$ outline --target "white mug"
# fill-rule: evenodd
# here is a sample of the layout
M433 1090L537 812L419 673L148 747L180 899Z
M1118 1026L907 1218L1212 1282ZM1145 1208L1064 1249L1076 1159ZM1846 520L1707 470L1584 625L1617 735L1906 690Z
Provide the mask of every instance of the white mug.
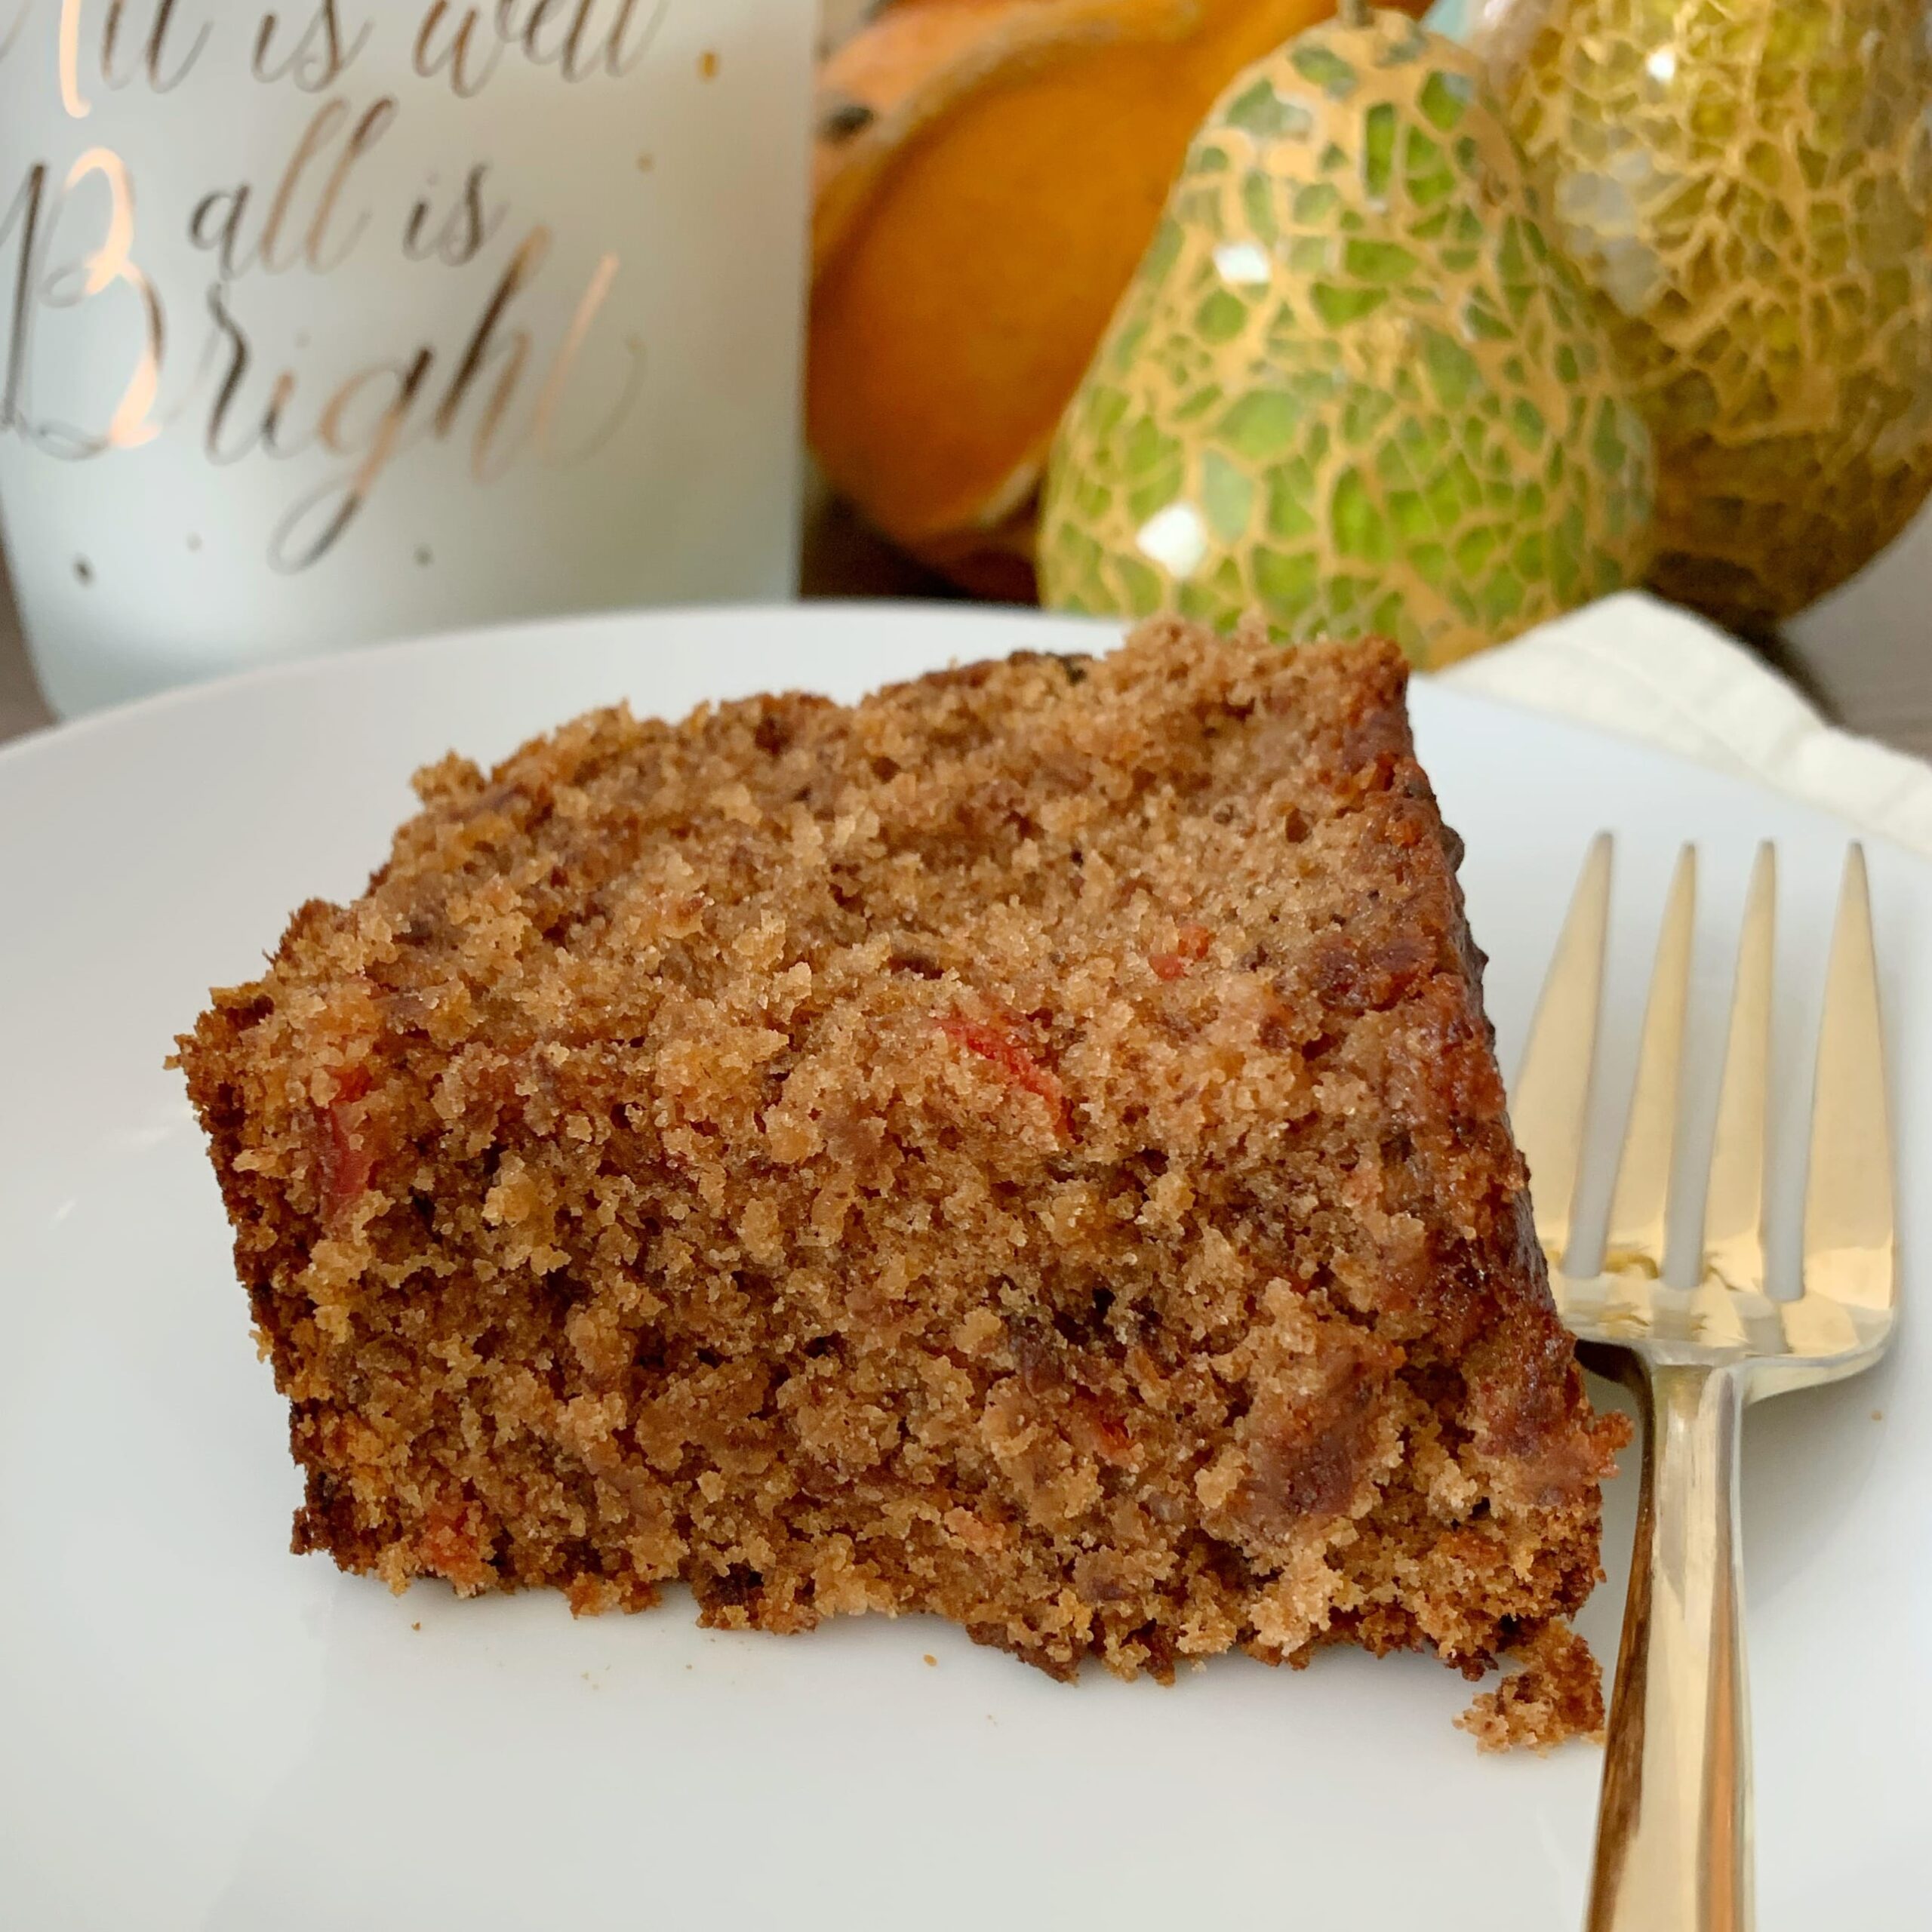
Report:
M32 653L51 703L65 714L220 672L387 637L565 610L788 595L795 588L801 348L814 0L0 0L0 521Z

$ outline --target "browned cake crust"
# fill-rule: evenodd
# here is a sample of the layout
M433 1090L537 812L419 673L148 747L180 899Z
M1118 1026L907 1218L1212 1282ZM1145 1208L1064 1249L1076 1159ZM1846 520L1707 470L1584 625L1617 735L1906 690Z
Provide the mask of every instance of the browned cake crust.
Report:
M1533 1236L1446 830L1411 745L1399 654L1382 644L1289 652L1161 620L1097 661L1025 656L928 677L846 708L795 695L706 708L675 726L604 711L526 746L488 777L454 757L418 778L424 805L360 902L303 907L263 980L218 994L180 1050L308 1486L294 1542L396 1586L435 1574L463 1591L554 1584L580 1610L645 1607L681 1577L712 1624L797 1632L835 1613L931 1610L1061 1675L1090 1654L1128 1674L1230 1648L1300 1663L1322 1642L1430 1647L1472 1675L1579 1605L1598 1576L1599 1493L1623 1425L1591 1414ZM1595 1690L1565 1680L1566 1728L1589 1727Z

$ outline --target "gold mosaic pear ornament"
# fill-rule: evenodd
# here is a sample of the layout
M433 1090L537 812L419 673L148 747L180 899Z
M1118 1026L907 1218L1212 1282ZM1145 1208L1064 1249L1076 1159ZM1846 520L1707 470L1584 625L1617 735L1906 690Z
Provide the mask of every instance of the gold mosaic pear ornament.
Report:
M1583 286L1551 245L1535 189L1471 54L1400 15L1353 5L1241 74L1196 136L1153 244L1060 429L1042 509L1042 597L1059 609L1138 614L1170 607L1223 626L1254 611L1285 641L1380 631L1424 665L1447 662L1641 578L1648 561L1652 473L1649 436L1625 396Z
M1546 191L1557 238L1585 277L1657 445L1657 583L1666 593L1744 630L1761 630L1802 608L1851 575L1901 531L1932 487L1932 45L1925 0L1487 0L1477 36L1500 98Z

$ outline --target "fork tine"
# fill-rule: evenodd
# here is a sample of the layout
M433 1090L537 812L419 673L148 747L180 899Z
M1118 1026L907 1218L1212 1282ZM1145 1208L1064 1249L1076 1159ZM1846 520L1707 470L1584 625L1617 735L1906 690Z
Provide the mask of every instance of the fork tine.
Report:
M1586 1129L1598 1018L1611 884L1613 840L1604 832L1594 841L1585 862L1533 1020L1510 1110L1515 1132L1531 1171L1537 1237L1553 1267L1560 1269L1568 1249Z
M1695 925L1696 853L1688 844L1681 852L1666 904L1643 1023L1636 1078L1613 1198L1604 1264L1607 1270L1633 1263L1660 1278L1665 1264L1668 1211L1679 1100L1683 1038Z
M1763 1290L1766 1281L1763 1217L1777 895L1776 849L1767 841L1758 848L1747 894L1707 1189L1703 1241L1703 1271L1729 1288Z
M1862 847L1854 844L1848 854L1827 980L1817 1068L1804 1242L1804 1287L1807 1299L1819 1295L1843 1305L1881 1311L1890 1307L1896 1291L1893 1160L1887 1115L1883 1040L1866 865Z

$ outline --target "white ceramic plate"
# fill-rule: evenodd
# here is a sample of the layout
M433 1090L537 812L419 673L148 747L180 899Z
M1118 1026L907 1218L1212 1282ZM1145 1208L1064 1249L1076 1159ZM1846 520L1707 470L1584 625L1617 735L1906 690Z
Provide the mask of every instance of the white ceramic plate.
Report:
M300 900L355 894L410 805L407 774L453 745L485 758L595 703L678 715L697 700L793 685L843 696L958 658L1094 641L1096 632L1030 616L878 608L658 615L448 639L320 662L146 703L0 754L0 1923L12 1929L227 1927L245 1932L665 1924L860 1928L1337 1927L1546 1932L1579 1921L1600 1756L1482 1759L1451 1723L1467 1687L1433 1662L1332 1654L1300 1675L1231 1657L1167 1689L1101 1678L1066 1689L931 1620L841 1622L804 1639L701 1633L682 1597L651 1616L574 1622L552 1595L460 1603L438 1586L404 1598L285 1551L297 1491L281 1406L254 1354L217 1195L168 1051L212 985L248 978ZM1877 1373L1753 1414L1745 1480L1764 1925L1921 1927L1932 1685L1932 1324L1918 1321ZM1425 685L1414 700L1423 753L1470 854L1464 872L1506 1063L1512 1064L1580 857L1600 825L1622 835L1614 1026L1627 1047L1669 862L1681 838L1700 841L1709 888L1696 999L1715 1016L1753 842L1775 835L1785 856L1784 1095L1798 1114L1844 832L1823 816L1625 743ZM1893 1036L1908 1297L1929 1294L1919 1234L1932 1168L1932 868L1883 848L1870 855ZM1628 1480L1612 1493L1610 1584L1585 1620L1601 1651L1613 1648L1631 1516ZM1715 1018L1695 1030L1706 1063L1720 1051ZM1628 1088L1603 1082L1608 1125Z

